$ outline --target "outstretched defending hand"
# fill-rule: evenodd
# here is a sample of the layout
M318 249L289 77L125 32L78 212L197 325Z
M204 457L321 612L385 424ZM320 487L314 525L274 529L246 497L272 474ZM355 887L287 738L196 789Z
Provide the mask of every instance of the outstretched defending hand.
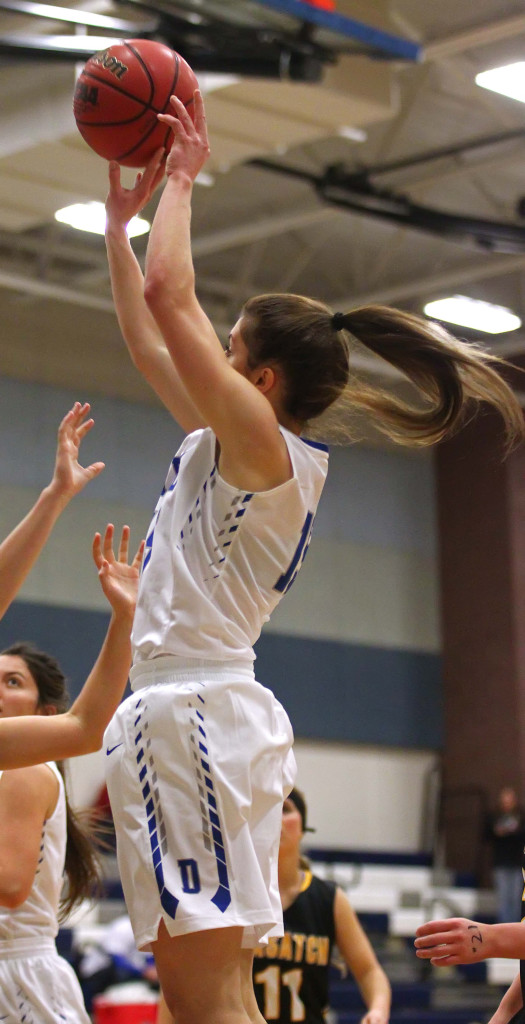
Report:
M50 488L68 501L76 494L81 491L88 482L100 474L104 468L104 462L97 462L85 467L79 465L78 458L81 441L91 429L94 423L92 418L86 419L90 410L90 404L77 402L65 416L59 426L57 447L54 473Z
M116 558L113 550L114 528L113 524L108 524L105 531L103 540L100 533L96 533L93 542L93 556L98 572L102 588L112 608L115 615L133 617L136 604L140 571L144 548L144 539L141 543L131 563L128 562L130 528L125 525L122 530L118 553Z
M133 188L127 189L121 184L121 172L120 165L115 161L109 161L109 178L110 188L106 200L106 213L108 222L125 226L135 216L142 210L149 201L164 176L166 152L163 148L159 148L151 157L144 170L137 173Z
M485 937L486 926L464 918L451 918L451 919L431 921L419 927L416 932L417 937L414 944L416 948L416 955L421 959L429 959L434 966L446 966L479 962L490 955L486 945Z
M158 119L171 127L174 137L166 162L166 170L167 176L177 171L186 173L193 181L208 158L210 151L207 130L204 103L200 91L196 90L194 94L195 122L190 116L184 105L178 97L172 95L170 100L173 110L173 114L157 114Z

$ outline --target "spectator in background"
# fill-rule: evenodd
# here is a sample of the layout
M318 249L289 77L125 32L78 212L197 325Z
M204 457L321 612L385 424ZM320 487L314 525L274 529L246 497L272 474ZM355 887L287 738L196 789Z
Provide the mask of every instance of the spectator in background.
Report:
M525 840L525 816L518 802L516 791L511 786L505 786L498 794L496 810L489 816L487 824L487 836L492 848L493 879L497 897L497 918L499 922L518 921L523 884L521 869L521 862Z

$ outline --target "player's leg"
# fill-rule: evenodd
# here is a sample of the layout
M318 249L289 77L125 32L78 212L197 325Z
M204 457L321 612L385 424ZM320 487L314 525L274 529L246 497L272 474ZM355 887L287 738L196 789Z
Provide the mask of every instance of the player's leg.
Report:
M241 973L242 996L245 1009L252 1024L266 1024L264 1018L259 1010L255 996L253 982L253 967L254 953L253 949L242 950Z
M242 969L243 951L241 945L243 928L238 927L204 930L170 938L163 921L159 927L158 940L151 944L161 987L168 1008L178 1024L253 1024L244 1007L242 993Z

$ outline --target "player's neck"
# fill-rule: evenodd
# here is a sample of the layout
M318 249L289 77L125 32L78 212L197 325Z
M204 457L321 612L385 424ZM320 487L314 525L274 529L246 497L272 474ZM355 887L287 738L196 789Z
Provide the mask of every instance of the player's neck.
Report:
M304 873L299 863L296 851L292 850L289 855L280 853L279 857L278 874L279 889L284 908L295 899L299 892L303 883L304 877Z

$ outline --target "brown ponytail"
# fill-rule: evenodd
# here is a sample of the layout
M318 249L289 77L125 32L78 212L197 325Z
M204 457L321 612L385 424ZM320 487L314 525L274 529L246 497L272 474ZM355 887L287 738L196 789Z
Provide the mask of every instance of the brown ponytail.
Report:
M71 808L68 798L63 764L57 761L57 766L63 778L66 804L66 818L67 836L64 871L67 882L60 901L58 921L63 922L75 907L86 899L91 899L101 893L101 866L98 849L105 845L97 833L97 820L91 811L77 812Z
M98 837L96 820L91 812L79 813L73 811L69 805L63 764L56 763L63 778L66 803L67 838L64 868L67 886L60 903L59 921L63 920L77 904L94 896L101 889L101 868L97 847L101 848L106 844ZM52 706L58 714L66 712L69 702L65 677L56 659L28 643L18 642L5 649L2 654L20 657L25 663L37 687L39 696L39 706Z
M496 369L505 363L478 346L459 341L436 323L399 310L381 306L361 307L344 315L343 326L364 346L399 370L413 383L425 400L424 408L409 404L380 389L353 382L348 384L348 398L351 403L373 414L376 426L396 442L407 445L430 445L451 434L474 413L476 403L485 402L498 411L502 417L509 446L525 436L525 427L522 409L511 388Z
M322 302L291 294L266 294L249 299L242 310L241 333L248 350L249 368L272 363L280 367L285 385L285 412L303 425L311 436L345 442L355 438L354 423L361 412L371 416L376 427L399 444L427 447L450 435L475 412L476 405L484 401L501 415L506 431L508 447L525 436L523 413L515 395L498 371L508 365L477 345L459 341L439 325L422 317L379 305L363 307L347 313L334 313ZM352 368L359 346L363 346L398 370L415 387L420 399L411 404L389 391L374 386L359 378Z

